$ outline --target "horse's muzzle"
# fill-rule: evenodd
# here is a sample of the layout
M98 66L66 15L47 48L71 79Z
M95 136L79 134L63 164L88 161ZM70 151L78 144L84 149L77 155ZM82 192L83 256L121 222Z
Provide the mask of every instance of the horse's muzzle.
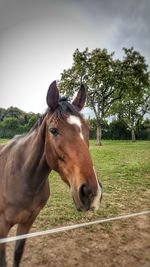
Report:
M100 202L102 198L102 188L98 183L98 187L96 191L92 191L92 189L86 184L82 184L80 188L79 189L78 195L79 196L75 195L73 197L77 210L80 211L97 210L99 208Z

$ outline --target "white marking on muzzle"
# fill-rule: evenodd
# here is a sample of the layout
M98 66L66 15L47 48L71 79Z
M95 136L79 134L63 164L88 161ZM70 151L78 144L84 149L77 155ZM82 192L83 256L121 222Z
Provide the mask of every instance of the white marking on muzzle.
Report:
M77 116L71 115L67 118L67 122L70 124L74 124L77 125L80 129L80 137L84 140L83 134L82 131L82 126L81 121Z
M93 168L95 175L97 183L97 194L94 199L91 205L91 208L94 208L94 210L98 210L99 208L101 198L102 194L102 189L99 184L96 172L94 168L93 166Z

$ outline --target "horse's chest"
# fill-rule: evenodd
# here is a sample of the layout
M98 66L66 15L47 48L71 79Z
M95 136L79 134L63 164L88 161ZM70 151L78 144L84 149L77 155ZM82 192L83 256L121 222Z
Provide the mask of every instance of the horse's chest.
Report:
M10 204L5 211L5 217L6 221L13 225L16 224L22 223L26 223L29 219L33 217L34 218L36 217L42 208L41 203L38 199L36 202L36 198L31 201L30 200L30 204L28 203L23 203L22 206L20 201L19 205L12 205Z
M22 198L19 194L18 196L19 202L17 199L13 198L12 202L8 203L7 208L5 211L5 217L8 222L13 225L13 224L26 223L31 217L35 218L46 203L49 195L47 190L44 190L44 192L41 192L41 194L29 196L22 195Z

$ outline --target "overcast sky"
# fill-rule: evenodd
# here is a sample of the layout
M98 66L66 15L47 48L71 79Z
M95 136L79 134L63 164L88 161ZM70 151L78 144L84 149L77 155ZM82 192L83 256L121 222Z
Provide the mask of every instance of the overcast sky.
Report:
M116 51L116 57L122 57L122 47L133 47L146 57L147 62L150 66L150 0L67 0L0 0L0 107L16 106L26 111L43 112L46 108L46 104L45 100L48 87L52 81L59 78L64 69L71 67L72 61L72 55L76 48L82 51L87 47L91 50L95 48L107 48L109 52Z

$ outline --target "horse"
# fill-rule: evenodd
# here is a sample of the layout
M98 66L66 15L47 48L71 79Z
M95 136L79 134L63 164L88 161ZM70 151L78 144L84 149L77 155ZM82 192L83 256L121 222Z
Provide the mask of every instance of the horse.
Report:
M98 180L89 151L89 131L87 123L80 112L84 105L86 100L86 91L84 85L81 85L75 98L71 104L66 97L59 97L59 91L55 80L49 86L46 99L48 107L43 116L39 118L30 131L26 134L15 137L6 144L0 144L0 238L6 237L10 229L13 225L17 224L17 235L27 234L40 211L45 205L49 197L50 193L48 177L52 170L58 172L63 181L69 186L75 206L78 211L87 211L91 209L98 209L102 198L102 188L101 184ZM13 267L19 267L24 250L26 239L16 241L13 262ZM5 244L0 243L0 267L6 267L6 249Z

